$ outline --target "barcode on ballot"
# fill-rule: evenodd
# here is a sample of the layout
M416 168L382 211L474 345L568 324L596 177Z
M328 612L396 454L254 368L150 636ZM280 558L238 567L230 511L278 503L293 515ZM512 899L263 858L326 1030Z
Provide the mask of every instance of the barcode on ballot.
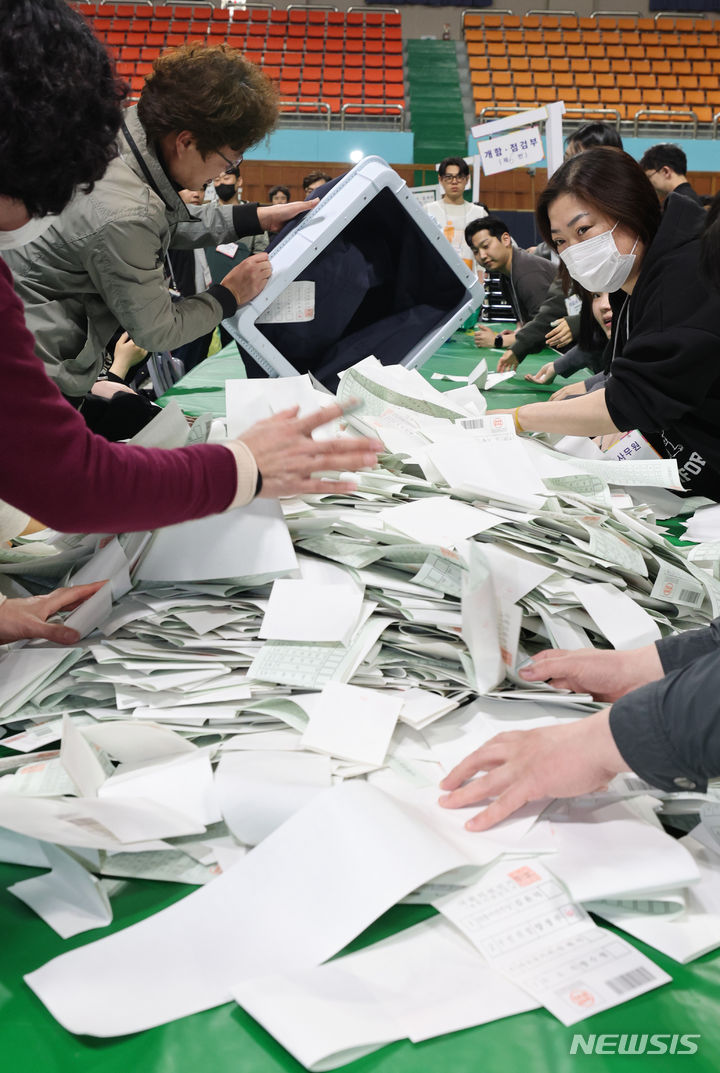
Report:
M606 981L607 986L618 995L622 994L653 981L653 975L649 970L643 967L639 967L619 976Z
M456 423L465 429L483 429L485 425L483 418L462 418Z
M684 603L694 606L702 603L705 593L690 589L681 589L678 596L678 601Z

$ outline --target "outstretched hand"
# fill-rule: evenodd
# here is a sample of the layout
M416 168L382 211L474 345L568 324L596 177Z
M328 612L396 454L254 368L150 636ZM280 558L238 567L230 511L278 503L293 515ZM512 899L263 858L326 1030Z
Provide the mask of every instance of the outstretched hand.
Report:
M314 441L311 434L313 430L341 416L344 411L342 405L334 404L303 418L298 417L298 407L281 412L268 419L258 422L238 438L252 451L262 478L261 498L274 498L291 495L333 492L353 492L356 487L356 482L329 480L312 475L324 471L352 471L376 465L378 453L385 449L381 441L359 437Z
M260 225L262 229L271 233L281 230L285 224L299 214L304 213L314 208L319 202L318 197L307 201L300 201L283 204L273 204L258 207L257 212Z
M491 800L488 806L464 825L469 831L484 831L504 820L527 803L549 797L570 797L603 789L614 776L630 769L616 746L610 729L608 708L572 724L499 734L457 765L439 785L449 792L438 801L444 808L461 808ZM478 778L473 778L479 771L484 773Z
M544 650L535 655L530 663L519 670L520 677L529 682L547 682L555 688L566 689L579 693L591 693L597 701L614 701L634 689L663 677L664 671L655 645L651 644L631 651L581 649L568 651L555 649Z
M79 640L78 632L61 624L46 621L53 615L60 611L73 609L100 589L106 582L100 581L94 583L60 588L46 595L5 600L0 606L0 643L5 644L19 640L41 638L60 644L73 644Z
M498 361L497 366L497 372L505 372L514 371L519 366L519 360L511 349L507 349L502 355Z
M556 374L554 362L550 361L542 366L536 373L525 373L525 380L534 382L540 384L551 383L555 378Z

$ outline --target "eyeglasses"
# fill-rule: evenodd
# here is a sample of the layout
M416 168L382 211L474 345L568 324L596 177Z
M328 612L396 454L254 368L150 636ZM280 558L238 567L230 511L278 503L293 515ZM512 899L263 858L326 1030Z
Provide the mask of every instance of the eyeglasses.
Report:
M466 177L459 175L447 175L447 174L440 177L441 181L450 182L455 182L457 183L466 181Z
M242 163L244 159L242 154L237 160L233 161L228 158L219 150L215 150L216 154L220 156L226 163L230 169L238 167Z

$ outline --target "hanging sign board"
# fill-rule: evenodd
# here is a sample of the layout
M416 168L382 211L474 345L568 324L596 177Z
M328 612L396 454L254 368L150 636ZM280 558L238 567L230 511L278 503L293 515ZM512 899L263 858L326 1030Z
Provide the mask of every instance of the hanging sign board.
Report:
M478 149L484 173L490 175L539 162L544 158L543 144L538 127L529 127L492 138L479 144Z

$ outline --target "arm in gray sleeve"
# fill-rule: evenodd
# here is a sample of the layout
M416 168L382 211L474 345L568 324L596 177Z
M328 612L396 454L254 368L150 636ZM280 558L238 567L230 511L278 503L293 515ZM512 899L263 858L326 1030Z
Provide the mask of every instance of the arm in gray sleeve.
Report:
M705 792L708 779L720 775L720 653L714 651L697 659L686 667L671 672L662 679L639 688L614 703L610 712L610 728L617 747L632 770L649 783L669 792L694 789Z
M655 643L663 669L666 674L674 670L682 668L699 658L713 652L717 652L720 658L720 618L716 618L708 627L686 631L661 639Z
M578 339L580 331L580 322L581 318L579 313L571 315L566 313L565 317L572 335L573 340Z
M589 354L578 346L576 345L567 350L562 354L558 354L553 360L554 367L557 374L563 377L568 377L583 368L589 368Z
M156 232L139 224L119 221L107 226L86 249L85 267L97 291L118 322L130 335L137 345L149 350L172 349L212 331L218 323L238 308L231 290L215 284L211 290L173 303L164 277L162 261L158 261Z
M259 234L263 231L258 219L256 202L233 206L226 206L216 202L210 202L199 206L188 206L188 211L194 218L192 222L181 222L176 225L171 242L171 248L201 248L236 241L238 237Z
M545 346L545 338L550 329L552 321L561 318L565 315L565 297L560 280L555 280L549 286L546 297L535 316L517 334L515 342L510 348L520 363L529 354L542 350Z
M584 382L587 393L604 388L608 379L608 375L604 372L598 372L587 378Z

